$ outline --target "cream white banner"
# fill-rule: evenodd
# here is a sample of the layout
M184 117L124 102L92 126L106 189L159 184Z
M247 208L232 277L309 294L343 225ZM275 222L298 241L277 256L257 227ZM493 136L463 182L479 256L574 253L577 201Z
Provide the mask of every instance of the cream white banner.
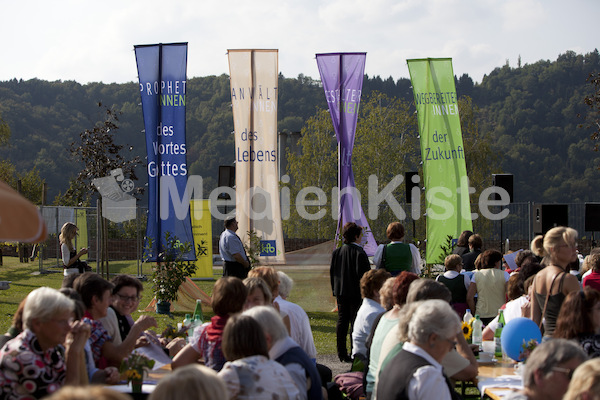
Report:
M285 256L280 208L277 139L278 57L278 50L228 50L235 136L236 194L236 216L239 225L238 234L245 243L249 243L249 232L254 231L260 240L260 260L264 263L285 263Z

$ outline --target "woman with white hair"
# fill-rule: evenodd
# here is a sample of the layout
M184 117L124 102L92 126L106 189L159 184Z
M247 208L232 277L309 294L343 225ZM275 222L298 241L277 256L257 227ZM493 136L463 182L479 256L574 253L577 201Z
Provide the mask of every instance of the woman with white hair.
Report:
M283 365L288 371L300 393L298 398L312 400L322 400L323 396L321 385L321 380L315 362L311 360L304 350L290 337L280 315L274 308L266 306L259 306L246 311L243 314L251 317L256 320L263 329L267 343L269 358Z
M451 385L447 377L443 374L441 362L444 357L456 344L456 337L461 328L461 323L456 313L446 301L436 299L413 303L410 307L405 307L398 323L405 328L400 330L401 341L405 341L402 349L389 363L380 375L377 390L377 397L383 399L449 399L460 398Z
M23 311L23 323L24 331L6 344L0 351L0 399L41 398L56 391L66 384L76 384L81 382L80 374L86 374L85 366L80 365L85 344L90 333L89 327L81 321L73 321L75 303L54 288L42 287L32 291L27 297ZM66 352L64 345L68 335L69 337Z
M293 281L288 275L281 271L277 271L279 279L279 296L275 298L275 302L279 305L281 312L288 315L290 322L290 335L295 342L304 350L311 359L316 360L317 354L309 318L303 308L296 304L287 300L293 286Z

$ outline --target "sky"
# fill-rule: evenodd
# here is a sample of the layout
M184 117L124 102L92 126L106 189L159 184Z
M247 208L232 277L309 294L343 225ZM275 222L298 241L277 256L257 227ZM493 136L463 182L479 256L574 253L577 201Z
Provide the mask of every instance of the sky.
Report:
M102 1L70 0L46 0L16 1L0 0L2 19L0 26L0 81L36 78L46 80L76 81L83 84L91 82L120 83L138 81L133 45L143 44L188 42L188 78L228 73L227 49L279 49L279 71L286 77L295 79L299 74L320 79L314 54L333 52L367 52L365 73L371 76L408 78L407 58L452 57L455 76L466 73L478 83L495 68L507 64L516 67L519 56L523 65L542 60L552 60L569 50L584 54L598 48L597 29L600 0L269 0L106 0Z

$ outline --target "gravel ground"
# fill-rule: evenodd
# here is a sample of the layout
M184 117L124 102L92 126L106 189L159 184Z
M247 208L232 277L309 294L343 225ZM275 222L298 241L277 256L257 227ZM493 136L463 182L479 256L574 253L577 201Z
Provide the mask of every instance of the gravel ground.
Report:
M332 378L341 373L349 372L351 367L351 363L346 363L340 362L338 356L333 354L327 355L317 355L317 363L322 364L328 367L332 370Z

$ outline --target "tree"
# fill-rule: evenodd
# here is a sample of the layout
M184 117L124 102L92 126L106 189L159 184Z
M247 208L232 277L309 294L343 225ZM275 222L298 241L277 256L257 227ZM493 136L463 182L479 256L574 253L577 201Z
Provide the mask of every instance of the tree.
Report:
M104 110L104 120L95 124L95 126L80 133L80 143L72 142L69 148L72 158L83 162L83 169L70 182L70 186L60 201L62 205L71 205L90 206L92 195L96 190L92 183L93 179L110 176L113 169L121 168L125 177L135 181L138 179L135 173L135 168L140 162L140 157L136 156L129 160L119 153L125 146L114 143L113 132L118 129L118 113L109 107L103 107L101 102L97 105ZM135 188L133 193L141 193L143 188ZM132 151L132 147L128 147L128 151Z
M394 177L404 177L404 172L416 170L420 154L416 116L412 110L409 102L378 92L374 92L361 103L360 113L356 131L355 144L352 160L356 186L362 195L361 203L371 229L377 239L384 240L386 227L392 221L400 219L385 202L379 203L376 220L369 218L369 194L369 178L374 175L377 179L377 193L381 192L390 183ZM391 194L400 204L407 203L405 197L405 183L400 183ZM404 211L408 217L411 211L404 206Z
M0 180L6 183L17 191L18 187L18 181L21 181L21 194L26 198L35 204L41 204L42 196L42 191L44 180L40 177L39 172L35 167L27 172L21 173L18 172L14 164L7 160L0 160ZM11 132L9 126L0 116L0 147L9 146L9 141L11 136Z
M335 233L336 226L330 217L331 190L337 183L337 154L335 134L328 110L319 109L314 116L310 117L301 131L301 137L299 145L302 150L301 154L288 153L288 173L292 179L289 185L285 185L290 189L290 218L283 221L283 228L288 237L301 238L332 238ZM307 207L307 213L316 214L325 210L325 217L314 220L308 220L298 215L295 199L300 190L309 187L315 187L321 189L325 194L328 200L321 206L315 206ZM306 200L317 200L317 196L313 193L306 195Z
M589 113L585 116L587 123L587 127L593 130L590 138L594 143L594 151L600 151L600 73L596 72L592 72L589 76L587 80L593 89L593 93L584 98L584 102L590 109ZM600 164L597 168L600 169ZM583 128L583 125L579 126Z
M10 129L7 123L2 119L1 114L0 116L0 146L4 146L8 144L10 139L11 133Z
M403 176L404 172L415 168L420 153L417 136L415 116L408 102L387 95L380 92L373 92L361 104L357 126L352 161L356 187L361 194L361 203L367 215L369 176L374 175L378 178L377 191L381 191L397 175ZM336 225L331 209L333 201L331 190L337 183L337 145L329 111L321 109L307 121L301 132L302 137L299 144L302 150L301 155L288 154L288 163L289 173L292 178L291 185L292 203L297 193L304 188L312 186L321 189L327 197L327 207L313 206L309 211L314 214L321 210L325 210L323 217L310 222L297 214L295 208L291 208L291 218L283 224L288 236L301 238L306 237L332 238L335 233ZM390 221L396 218L388 207L379 207L378 217L379 225L373 225L374 221L370 221L372 232L381 234ZM399 185L392 195L401 202L404 195L404 185ZM316 200L316 195L312 194L305 199ZM333 210L334 217L338 210Z
M492 172L500 172L497 166L500 165L500 157L498 152L493 151L489 135L487 135L480 130L480 121L479 108L473 104L472 99L467 96L461 96L458 102L463 142L466 157L466 168L469 179L470 185L475 188L475 192L471 197L471 201L477 201L482 190L490 186Z

